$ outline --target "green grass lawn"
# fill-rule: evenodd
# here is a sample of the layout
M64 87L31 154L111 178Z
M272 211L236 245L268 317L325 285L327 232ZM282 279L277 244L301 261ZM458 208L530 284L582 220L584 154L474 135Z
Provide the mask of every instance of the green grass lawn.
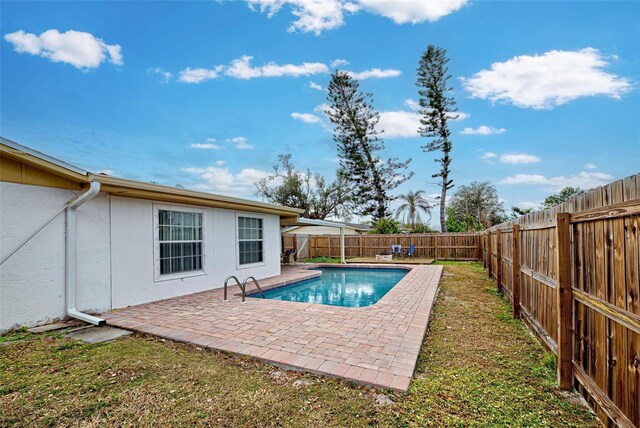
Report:
M110 343L90 345L62 338L59 333L36 335L23 332L2 336L0 342L0 426L128 426L213 426L227 427L250 426L379 426L383 427L438 426L521 426L578 427L599 426L597 420L585 409L566 400L555 388L554 362L518 320L511 320L509 305L498 296L480 265L473 263L446 264L440 293L411 387L408 394L389 394L394 403L387 406L376 406L376 390L335 380L282 370L246 357L235 356L142 336L126 337ZM295 387L293 382L302 378L310 384Z

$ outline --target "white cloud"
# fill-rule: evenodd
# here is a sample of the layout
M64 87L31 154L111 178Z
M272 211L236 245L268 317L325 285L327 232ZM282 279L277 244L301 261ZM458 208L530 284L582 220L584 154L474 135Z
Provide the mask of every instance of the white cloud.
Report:
M212 166L205 168L183 168L182 171L198 175L205 183L194 187L201 190L225 194L231 196L241 196L245 197L255 195L255 188L254 183L259 180L268 176L268 172L253 168L245 168L237 173L233 173L229 168L225 168L218 166Z
M553 191L558 191L567 186L584 188L587 189L603 185L611 182L614 178L612 175L598 172L584 172L571 176L564 176L548 177L536 174L519 174L508 177L498 183L502 184L533 185L541 185Z
M340 27L344 22L344 12L355 12L355 6L351 3L346 3L340 0L249 0L249 6L255 10L255 6L259 6L259 11L266 14L270 18L280 11L280 9L287 3L291 8L291 13L298 18L290 24L288 32L312 32L318 35L323 31Z
M310 81L309 83L309 87L312 89L320 91L322 91L325 89L319 84L314 83L316 82Z
M147 69L147 72L151 74L155 74L159 75L161 79L159 83L168 83L171 79L173 77L172 73L167 71L160 67L154 67Z
M490 135L501 134L507 131L503 128L495 128L483 125L482 125L475 129L470 127L465 128L459 133L465 135Z
M381 137L390 139L397 138L408 138L419 137L418 129L422 126L420 122L422 115L415 111L407 111L402 110L398 111L380 111L380 119L377 128L379 130L385 130ZM452 120L462 120L469 116L465 113L450 113L448 117ZM456 115L457 119L453 119Z
M540 207L541 203L542 202L539 202L537 203L533 202L524 201L517 204L517 207L521 209L535 209L539 207Z
M380 118L376 128L379 131L384 131L380 136L385 139L406 138L410 138L421 137L417 130L421 127L420 120L422 116L419 112L415 111L397 110L399 111L379 111ZM317 105L314 109L315 112L325 117L326 113L331 107L325 103ZM447 114L451 120L462 120L470 115L464 113ZM415 101L408 99L403 100L410 108L418 104ZM316 116L318 120L306 121L299 117L294 118L305 121L307 123L315 123L322 122L321 117ZM458 115L456 119L451 118Z
M500 160L502 163L509 164L526 164L539 162L542 160L538 156L527 154L511 153L508 153L501 155Z
M349 65L349 61L348 61L344 59L333 59L335 60L331 61L330 66L332 68L338 68L347 65Z
M210 143L195 143L190 145L191 148L199 149L212 150L217 150L222 148L221 146L213 143L208 142Z
M427 21L433 22L460 9L467 4L470 0L438 0L434 1L430 0L359 0L358 4L365 10L391 19L398 24L410 23L415 24Z
M207 80L215 79L219 77L222 70L223 66L219 65L211 69L203 68L187 68L181 71L180 72L179 81L186 83L193 83L197 84Z
M588 170L593 170L597 168L598 167L594 164L592 163L588 163L584 165L584 168Z
M254 145L248 144L248 139L245 137L239 136L237 137L229 138L225 139L225 143L230 143L234 144L236 149L240 150L244 150L253 149Z
M419 137L418 129L420 125L420 120L421 116L419 113L407 111L387 111L385 112L380 112L380 119L377 128L379 131L384 130L380 137L389 139L398 138L406 138Z
M329 104L325 103L321 103L314 108L314 111L318 113L326 114L326 111L331 109L331 107Z
M221 166L225 165L226 161L222 160L216 160L215 163L216 166Z
M371 78L375 78L379 79L392 77L396 77L401 75L401 71L393 69L384 69L375 68L359 72L348 71L347 73L353 78L359 80L363 80Z
M289 5L292 13L297 19L292 22L288 29L289 32L312 32L319 36L323 31L338 28L344 24L344 15L363 11L389 18L398 24L409 23L419 23L427 21L435 21L463 7L470 0L331 0L249 0L249 6L254 10L258 10L271 18L281 10L283 6Z
M103 40L85 32L70 30L62 33L55 29L50 29L38 35L21 30L7 34L3 38L13 45L16 52L37 55L48 59L53 62L61 62L70 64L81 70L85 70L99 67L102 62L106 60L115 65L123 65L123 58L120 45L116 44L112 45L106 44Z
M502 102L524 108L550 109L581 97L603 95L618 99L633 86L628 79L603 71L609 64L607 58L602 56L598 50L593 48L587 48L576 51L565 51L553 50L540 55L528 56L530 55L517 56L504 62L493 63L489 70L483 70L468 78L461 78L463 86L476 98L488 99L492 102Z
M416 111L420 110L421 107L420 106L419 102L412 99L405 99L404 102L411 110Z
M232 77L242 79L249 79L259 77L271 77L292 76L296 77L303 76L307 76L317 74L326 74L329 70L325 64L316 62L311 63L306 62L299 65L289 64L279 65L271 61L265 65L257 67L252 67L250 63L253 57L245 55L232 61L225 74Z
M299 120L305 123L309 123L309 124L321 122L321 118L313 114L307 113L301 113L293 112L295 113L291 113L291 117L297 120Z
M484 160L488 160L496 158L498 156L496 153L490 152L485 152L479 157Z

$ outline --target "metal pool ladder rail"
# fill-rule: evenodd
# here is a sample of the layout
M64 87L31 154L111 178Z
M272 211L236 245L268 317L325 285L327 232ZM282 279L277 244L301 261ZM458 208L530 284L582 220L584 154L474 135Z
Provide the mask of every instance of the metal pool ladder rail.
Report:
M244 290L246 290L246 283L251 279L260 293L263 299L265 298L264 294L257 280L253 276L249 276L244 280L243 285L243 293L245 292Z
M233 279L236 283L240 289L242 293L241 302L246 304L246 283L251 279L254 283L263 298L265 298L264 294L255 277L251 276L245 278L244 282L241 284L237 277L232 275L225 279L224 286L224 294L223 301L228 301L228 284L229 280Z
M223 301L228 301L228 295L227 291L228 285L229 280L234 279L239 288L241 289L242 293L242 303L245 303L245 298L246 294L242 284L240 282L236 276L232 275L225 279L224 286L224 296Z

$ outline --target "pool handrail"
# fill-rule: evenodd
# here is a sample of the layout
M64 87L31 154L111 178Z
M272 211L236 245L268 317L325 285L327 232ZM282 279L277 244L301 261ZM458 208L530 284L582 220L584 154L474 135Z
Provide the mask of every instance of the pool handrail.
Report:
M244 285L240 283L239 279L234 275L230 275L225 279L224 284L224 294L223 301L228 301L228 295L227 291L228 283L229 280L234 279L236 283L241 290L242 294L242 298L241 302L245 304L246 296L245 287Z
M251 279L260 293L263 299L265 299L266 298L258 282L254 276L247 276L243 282L243 294L245 289L246 291L246 283Z

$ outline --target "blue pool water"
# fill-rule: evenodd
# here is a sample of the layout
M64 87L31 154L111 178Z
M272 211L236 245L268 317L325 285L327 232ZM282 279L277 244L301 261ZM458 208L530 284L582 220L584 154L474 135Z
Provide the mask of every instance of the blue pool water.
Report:
M351 307L363 307L371 305L377 302L407 274L408 270L398 269L352 268L322 268L320 276L270 290L264 292L265 298L279 300ZM258 293L251 297L260 297Z

